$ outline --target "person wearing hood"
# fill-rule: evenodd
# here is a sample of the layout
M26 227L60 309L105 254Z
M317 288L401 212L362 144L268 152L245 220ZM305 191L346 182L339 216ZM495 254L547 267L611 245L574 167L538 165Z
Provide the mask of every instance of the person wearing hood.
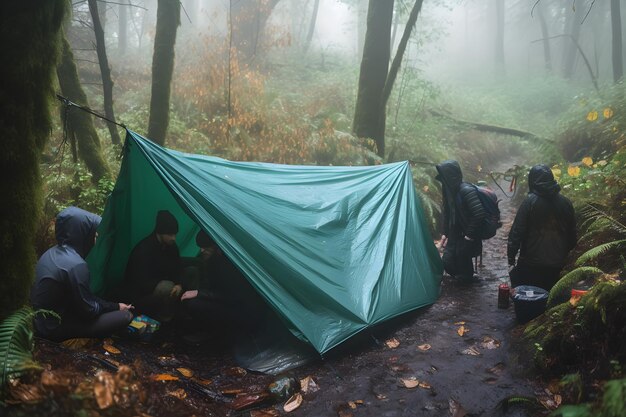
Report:
M442 259L445 271L450 275L464 281L471 281L474 277L474 270L472 258L481 254L482 250L482 242L479 236L479 228L483 219L487 216L476 190L472 185L463 181L463 177L459 162L452 160L447 160L435 166L438 173L436 177L442 184L443 237L442 242L445 247Z
M132 251L125 270L125 282L128 286L127 290L137 311L162 321L170 321L175 313L182 290L181 280L182 274L182 266L178 247L176 243L176 235L178 231L178 223L175 217L167 210L161 210L157 213L154 231L138 243Z
M57 244L42 255L36 266L36 278L31 291L31 303L36 310L43 309L55 312L61 319L48 314L38 314L34 321L35 332L38 336L56 341L82 337L104 337L123 329L129 324L133 317L131 311L132 305L107 301L94 296L89 288L90 274L85 258L95 243L96 230L101 220L99 216L76 207L68 207L57 214L55 231Z
M510 272L511 286L530 285L550 290L559 279L560 273L565 264L568 253L574 248L577 242L575 214L571 201L560 194L560 187L555 180L551 169L545 165L535 165L529 172L528 179L529 193L519 208L508 237L507 252L509 266L513 267ZM518 251L519 257L516 262Z

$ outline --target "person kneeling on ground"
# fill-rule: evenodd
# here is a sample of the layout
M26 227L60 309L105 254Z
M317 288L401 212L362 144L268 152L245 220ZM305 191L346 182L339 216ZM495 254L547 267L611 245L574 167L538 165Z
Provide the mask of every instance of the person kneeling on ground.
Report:
M472 258L480 255L482 251L482 241L477 234L482 219L487 216L476 190L473 186L463 181L462 171L457 161L448 160L436 165L438 174L435 178L442 183L443 234L442 241L445 247L442 259L445 271L450 275L464 281L471 281L474 277L474 270Z
M264 302L241 273L223 253L219 247L209 235L200 230L196 236L196 242L200 249L197 257L183 260L186 264L185 275L188 281L188 287L194 289L185 291L181 296L184 309L191 317L197 332L186 336L186 340L193 343L200 343L209 337L208 330L213 331L217 329L228 335L232 330L241 331L254 326L263 316L264 308Z
M536 165L529 170L528 178L529 194L522 203L517 213L508 237L507 252L509 266L513 266L510 272L511 286L527 285L536 286L549 291L559 279L560 273L565 264L568 253L574 248L577 242L575 214L571 201L560 194L560 187L555 180L551 169L545 165ZM519 250L519 258L516 265L516 256Z
M128 286L127 290L131 300L138 312L144 314L161 321L170 321L176 313L182 288L179 282L182 275L182 269L178 246L176 244L176 235L178 231L178 223L175 217L167 210L162 210L157 213L155 228L153 232L137 244L131 253L126 268L124 281Z
M55 233L58 244L43 253L36 266L36 278L31 293L31 302L34 309L52 310L59 315L61 320L50 315L37 314L34 325L36 335L55 341L81 337L105 337L126 328L132 319L132 305L105 301L92 294L89 287L90 273L85 258L95 243L96 230L102 219L98 216L76 207L68 207L57 215Z

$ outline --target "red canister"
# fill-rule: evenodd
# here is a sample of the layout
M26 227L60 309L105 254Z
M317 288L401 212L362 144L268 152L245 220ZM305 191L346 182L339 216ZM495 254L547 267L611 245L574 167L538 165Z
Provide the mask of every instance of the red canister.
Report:
M509 299L510 293L510 289L508 284L504 283L499 285L498 290L498 308L503 309L505 309L509 307L510 300Z

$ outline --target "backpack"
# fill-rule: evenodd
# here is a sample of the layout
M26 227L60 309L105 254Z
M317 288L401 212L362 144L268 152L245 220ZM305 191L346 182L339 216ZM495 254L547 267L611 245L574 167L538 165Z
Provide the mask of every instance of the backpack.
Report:
M494 237L497 231L502 225L500 218L500 211L498 205L499 202L495 193L490 189L472 184L468 184L476 190L480 201L486 214L486 218L483 218L477 232L478 236L481 240L486 240ZM458 197L460 203L460 194Z

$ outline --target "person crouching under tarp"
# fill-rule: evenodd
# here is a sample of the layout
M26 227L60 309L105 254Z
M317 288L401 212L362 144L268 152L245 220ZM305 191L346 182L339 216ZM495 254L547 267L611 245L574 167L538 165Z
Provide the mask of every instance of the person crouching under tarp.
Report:
M182 288L179 282L182 276L182 269L178 246L176 244L176 235L178 231L178 223L175 217L167 210L162 210L157 213L155 228L153 232L137 244L131 253L126 268L124 281L128 286L127 291L138 313L145 314L160 321L170 321L176 313Z
M68 207L57 215L55 233L58 244L43 253L36 266L36 279L31 292L31 302L34 308L54 311L60 316L60 320L54 316L41 314L36 316L34 325L36 334L44 338L57 341L73 338L86 337L105 337L124 329L133 318L131 311L132 305L102 300L91 293L89 286L90 274L85 258L95 243L97 228L101 220L101 217L76 207Z
M233 337L232 330L242 331L252 327L262 319L267 309L263 300L241 273L229 260L210 236L201 230L196 236L196 243L200 249L199 254L194 258L184 258L186 288L195 288L184 292L180 298L183 304L183 310L188 313L197 332L186 336L186 340L193 343L200 343L210 336L207 331L218 330L223 334Z

